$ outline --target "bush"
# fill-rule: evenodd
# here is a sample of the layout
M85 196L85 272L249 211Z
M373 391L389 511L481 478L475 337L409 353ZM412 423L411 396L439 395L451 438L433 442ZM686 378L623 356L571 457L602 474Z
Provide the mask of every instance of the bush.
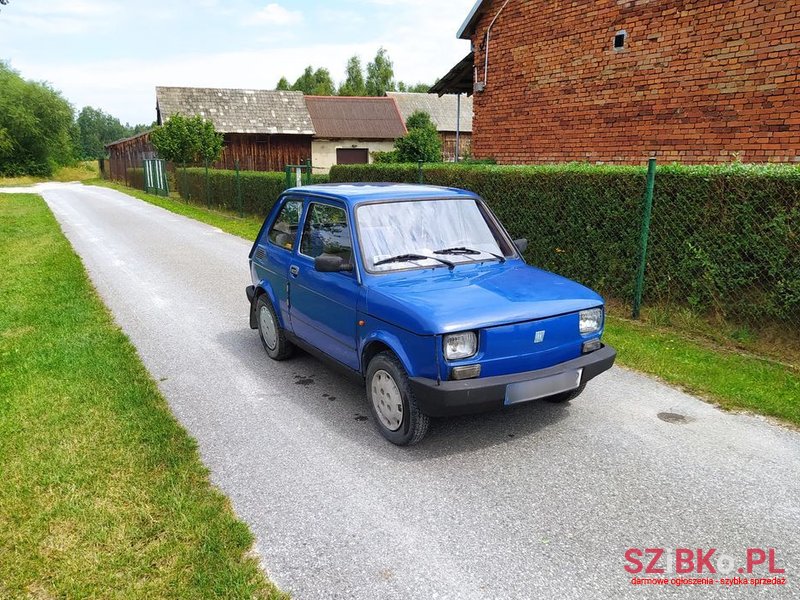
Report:
M660 166L657 171L644 294L646 303L686 306L698 313L753 323L776 321L793 325L800 308L800 167L733 165L703 166ZM435 164L423 166L424 183L469 189L484 197L514 238L526 237L529 243L526 258L533 264L575 279L614 299L631 301L639 258L643 199L646 185L645 167L599 166L581 164L514 167L506 166ZM418 166L411 164L337 165L330 170L332 182L417 182Z
M73 138L77 133L73 120L73 108L62 95L47 84L26 80L0 60L0 175L11 176L29 175L36 176L50 176L58 167L75 165Z
M127 185L136 189L144 190L144 168L127 168Z
M285 174L277 172L240 171L240 180L242 200L242 207L237 206L236 172L232 170L209 170L208 184L208 194L206 194L205 168L177 168L175 174L177 190L183 199L202 204L207 203L211 206L236 211L240 210L245 213L265 217L285 188Z

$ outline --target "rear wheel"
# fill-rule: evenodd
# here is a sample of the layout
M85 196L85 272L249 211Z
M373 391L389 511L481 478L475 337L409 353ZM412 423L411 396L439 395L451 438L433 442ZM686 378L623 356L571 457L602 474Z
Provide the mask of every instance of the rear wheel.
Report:
M293 352L294 348L293 344L286 339L284 332L280 325L274 310L266 294L261 294L257 300L256 311L259 335L263 345L269 357L277 361L286 360Z
M419 410L411 389L408 377L403 366L395 356L387 351L376 355L369 363L366 378L366 389L372 415L381 434L392 443L403 446L416 444L424 438L429 426L430 418Z
M554 403L565 403L570 401L574 399L580 395L585 388L586 383L581 385L581 386L573 390L568 391L544 398L544 400Z

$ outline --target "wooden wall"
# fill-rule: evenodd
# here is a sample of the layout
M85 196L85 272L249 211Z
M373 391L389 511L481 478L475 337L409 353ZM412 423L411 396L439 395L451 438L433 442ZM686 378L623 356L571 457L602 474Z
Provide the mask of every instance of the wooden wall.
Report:
M283 171L286 164L301 164L311 157L311 136L259 134L224 134L224 146L221 159L210 166L217 169L234 169L234 161L238 159L240 170L273 171ZM117 142L109 146L108 175L110 179L130 183L127 169L132 168L141 168L143 160L156 157L156 152L150 141L149 132L135 137Z
M442 143L442 148L443 160L447 162L452 162L455 160L456 148L456 132L440 132L440 136ZM459 142L460 158L471 156L471 133L461 132Z
M224 135L225 143L221 159L212 166L221 169L233 169L235 160L239 160L240 170L273 171L282 171L287 164L301 164L312 158L311 141L311 136L270 134L242 134L230 133Z
M150 142L150 138L149 131L137 136L120 141L108 146L109 156L107 173L110 179L123 182L128 183L128 175L127 170L130 168L141 168L143 160L156 157L155 150Z

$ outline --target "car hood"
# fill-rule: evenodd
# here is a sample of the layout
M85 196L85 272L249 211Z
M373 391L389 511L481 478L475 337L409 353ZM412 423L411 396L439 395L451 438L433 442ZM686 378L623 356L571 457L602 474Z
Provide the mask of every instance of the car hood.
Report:
M604 301L598 294L586 287L558 275L516 261L503 265L495 263L481 267L457 267L453 272L443 268L424 271L418 270L376 277L367 286L366 313L413 332L423 334L440 334L533 320L569 313L601 305Z

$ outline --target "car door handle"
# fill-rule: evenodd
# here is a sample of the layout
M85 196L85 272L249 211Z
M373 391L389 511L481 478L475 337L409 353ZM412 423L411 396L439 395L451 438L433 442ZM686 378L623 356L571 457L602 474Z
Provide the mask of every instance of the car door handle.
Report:
M297 277L299 274L300 270L298 266L294 265L291 265L289 269L290 275L293 277Z

